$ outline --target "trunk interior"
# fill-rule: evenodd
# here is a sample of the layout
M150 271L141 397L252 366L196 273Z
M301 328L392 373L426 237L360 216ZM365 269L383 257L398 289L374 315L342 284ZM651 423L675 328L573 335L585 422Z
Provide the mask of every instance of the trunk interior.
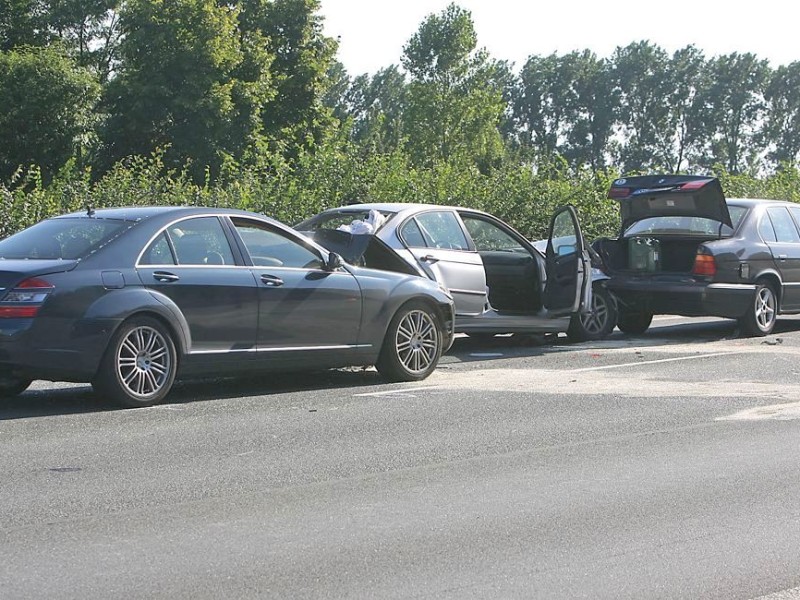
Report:
M678 273L685 274L692 271L698 245L715 238L706 238L694 236L651 236L637 236L620 239L599 239L592 245L602 258L605 265L613 272L640 273Z

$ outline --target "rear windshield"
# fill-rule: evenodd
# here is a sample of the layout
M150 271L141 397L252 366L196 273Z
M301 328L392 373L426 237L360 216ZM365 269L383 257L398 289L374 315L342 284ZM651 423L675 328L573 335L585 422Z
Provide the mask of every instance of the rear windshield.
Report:
M0 241L0 259L39 259L43 260L83 258L132 225L131 221L93 219L89 218L58 218L44 221Z
M625 232L625 236L632 236L646 234L688 235L705 236L709 235L726 237L732 235L747 211L746 207L728 205L728 209L733 225L733 229L718 221L701 217L662 216L643 219L632 224Z
M369 210L347 210L321 214L295 225L295 229L299 231L316 231L320 229L336 229L342 226L349 226L355 221L366 221L369 217ZM384 224L392 218L395 213L384 211L379 211L381 215L385 218Z

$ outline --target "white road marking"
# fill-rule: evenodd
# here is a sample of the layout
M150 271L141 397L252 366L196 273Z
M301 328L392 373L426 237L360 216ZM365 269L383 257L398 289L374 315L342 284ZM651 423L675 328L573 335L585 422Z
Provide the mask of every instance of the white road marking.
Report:
M424 386L426 387L407 388L388 390L376 392L358 394L354 394L354 397L372 397L392 395L402 395L412 393L412 392L436 390L441 388L441 386Z
M789 403L756 407L740 411L732 415L717 418L716 421L740 421L767 420L793 420L800 419L800 402Z
M672 362L724 356L748 353L744 351L733 351L731 352L723 352L711 353L661 359L623 363L619 364L580 368L567 371L571 373L595 371L627 367Z
M781 591L771 594L763 596L752 600L800 600L800 587Z

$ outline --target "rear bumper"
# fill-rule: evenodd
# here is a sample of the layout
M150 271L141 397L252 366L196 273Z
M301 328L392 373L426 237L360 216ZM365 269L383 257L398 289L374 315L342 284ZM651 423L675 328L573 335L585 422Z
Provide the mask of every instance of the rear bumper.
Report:
M729 318L738 318L744 315L752 302L756 287L754 284L743 284L699 282L691 279L675 280L662 280L638 278L611 279L607 285L623 305L636 310L656 314L672 314L688 316L715 316Z

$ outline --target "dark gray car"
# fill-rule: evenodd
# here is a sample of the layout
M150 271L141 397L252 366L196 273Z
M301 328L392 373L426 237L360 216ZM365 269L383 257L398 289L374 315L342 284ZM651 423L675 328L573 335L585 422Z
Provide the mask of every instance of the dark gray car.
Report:
M620 202L621 230L618 239L598 239L592 246L601 256L610 279L606 284L619 300L618 328L627 333L643 333L649 326L654 314L673 314L691 316L714 316L738 319L743 332L761 337L772 332L778 314L800 314L800 206L790 202L750 199L725 199L719 181L712 177L660 175L620 178L613 183L608 196Z
M277 221L243 211L204 208L152 207L89 211L48 219L0 242L0 395L20 394L35 379L90 382L103 394L127 406L147 406L164 399L176 378L239 371L310 369L374 364L389 381L412 381L428 377L452 342L454 314L452 298L433 282L413 276L346 265L339 257Z

